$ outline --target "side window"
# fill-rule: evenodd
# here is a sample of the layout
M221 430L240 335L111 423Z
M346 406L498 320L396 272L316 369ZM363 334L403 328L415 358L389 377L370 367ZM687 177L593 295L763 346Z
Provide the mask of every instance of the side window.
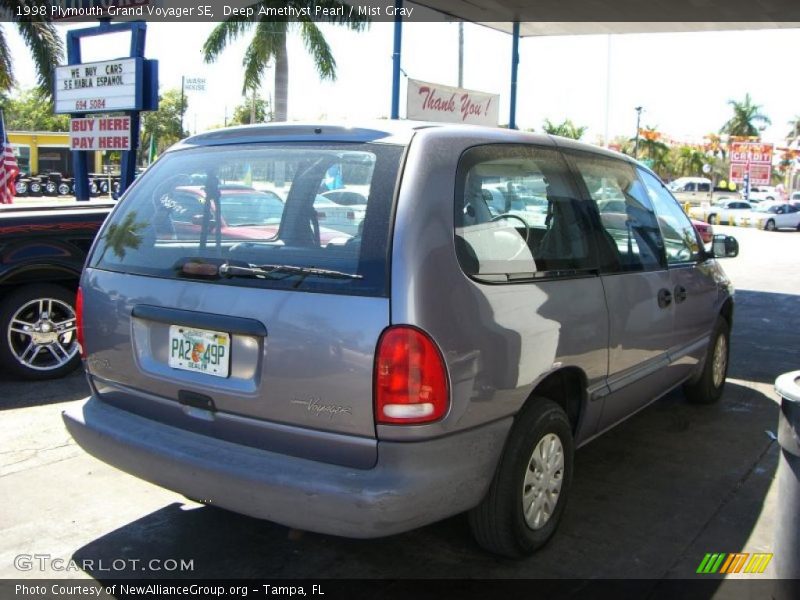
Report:
M684 191L688 192L692 192L696 191L696 184L692 182L691 183L687 183L684 188Z
M710 190L710 183L698 183L698 191L701 192L709 192Z
M626 162L591 154L572 154L575 168L585 185L590 197L596 203L602 227L602 234L597 244L602 263L606 271L630 271L657 270L662 268L663 243L651 202L644 187L636 176L634 168Z
M556 151L530 146L502 144L478 146L468 150L462 155L457 172L454 219L456 251L462 268L468 275L480 280L498 282L540 277L572 276L597 269L586 216L563 157Z
M697 233L689 219L675 200L658 179L649 173L639 170L640 174L656 212L659 227L664 240L666 256L668 264L677 264L697 261L700 257L700 246Z

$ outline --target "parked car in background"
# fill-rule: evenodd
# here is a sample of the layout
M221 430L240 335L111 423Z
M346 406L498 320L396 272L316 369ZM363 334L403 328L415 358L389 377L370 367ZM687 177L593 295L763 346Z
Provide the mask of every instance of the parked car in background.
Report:
M226 240L256 240L267 239L277 236L284 209L284 203L277 194L270 191L259 191L245 185L228 184L219 186L221 221L220 236ZM176 186L169 197L161 200L162 209L155 214L155 221L159 237L186 240L199 239L206 213L206 191L204 186L196 185ZM326 246L330 243L343 244L351 237L340 229L333 229L321 226L320 218L317 227L320 243ZM212 203L207 210L211 231L216 235L216 203Z
M319 224L332 230L336 230L348 235L356 235L366 213L366 201L363 203L343 205L333 198L351 200L356 196L343 196L341 192L328 192L317 196L313 205Z
M737 254L736 240L719 235L706 250L686 215L654 173L628 157L571 140L496 128L386 121L359 126L281 124L221 130L188 138L165 152L131 189L102 230L81 278L78 323L91 397L62 414L69 432L86 451L121 469L205 503L301 529L341 536L372 538L404 532L466 511L476 542L493 553L515 557L532 554L554 535L568 501L575 450L678 386L693 403L717 403L725 386L734 303L731 284L715 258ZM342 245L322 243L316 206L319 188L331 171L347 186L369 187L363 227ZM253 187L267 189L278 172L287 193L279 225L258 225L262 196L246 192L252 203L242 202L238 226L263 232L245 241L225 235L225 184L253 164ZM535 226L514 212L491 213L485 192L502 188L534 197L532 182L541 181L547 218ZM159 234L186 193L184 177L202 173L199 229L184 237ZM601 215L599 205L610 187L624 203Z
M724 200L712 205L705 205L697 207L692 207L689 212L690 216L699 220L705 221L711 225L718 224L728 224L732 223L732 216L741 211L749 211L753 209L754 205L748 202L741 200Z
M710 179L703 177L681 177L669 183L667 187L676 199L683 205L688 203L691 206L699 206L703 204L712 204L724 200L740 199L740 194L735 191L719 188L714 188Z
M695 229L699 235L701 239L704 244L708 244L712 243L714 234L712 225L702 221L695 219L691 219L692 224Z
M74 370L80 363L76 331L75 295L84 261L97 232L114 205L110 203L95 202L84 204L49 204L44 199L39 206L0 205L0 368L14 376L37 380L61 377Z
M753 203L757 203L767 201L771 202L772 201L781 200L780 195L774 186L751 186L748 196L748 200Z
M749 226L770 231L774 231L780 229L795 229L800 230L800 208L791 203L783 202L761 202L750 211L736 214L733 218L736 226Z

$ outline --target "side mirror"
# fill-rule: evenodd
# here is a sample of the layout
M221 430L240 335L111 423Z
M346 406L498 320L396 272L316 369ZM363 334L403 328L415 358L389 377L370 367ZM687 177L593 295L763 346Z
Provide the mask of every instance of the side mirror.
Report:
M715 258L732 258L738 256L739 250L739 246L738 242L734 237L720 234L713 236L712 245L712 253Z

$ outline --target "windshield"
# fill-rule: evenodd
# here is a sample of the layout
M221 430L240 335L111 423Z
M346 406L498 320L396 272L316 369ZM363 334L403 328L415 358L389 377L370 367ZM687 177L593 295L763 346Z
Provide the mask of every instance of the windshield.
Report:
M752 209L757 212L770 213L777 213L777 206L773 205L757 205Z
M388 238L392 199L402 147L372 144L304 144L267 144L196 148L166 154L142 176L104 226L90 264L100 269L170 278L202 278L221 284L379 295L386 295ZM279 266L280 276L264 276L258 269L261 265ZM343 197L360 202L348 205L336 202ZM331 277L331 272L353 275ZM219 270L222 265L237 267Z

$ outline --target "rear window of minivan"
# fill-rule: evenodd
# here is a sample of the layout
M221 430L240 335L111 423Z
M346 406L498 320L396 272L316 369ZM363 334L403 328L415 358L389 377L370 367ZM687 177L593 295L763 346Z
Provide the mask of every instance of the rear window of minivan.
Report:
M93 268L164 278L197 279L225 285L384 296L387 292L388 251L393 197L403 147L377 144L272 143L191 148L165 154L137 182L105 224L90 262Z

